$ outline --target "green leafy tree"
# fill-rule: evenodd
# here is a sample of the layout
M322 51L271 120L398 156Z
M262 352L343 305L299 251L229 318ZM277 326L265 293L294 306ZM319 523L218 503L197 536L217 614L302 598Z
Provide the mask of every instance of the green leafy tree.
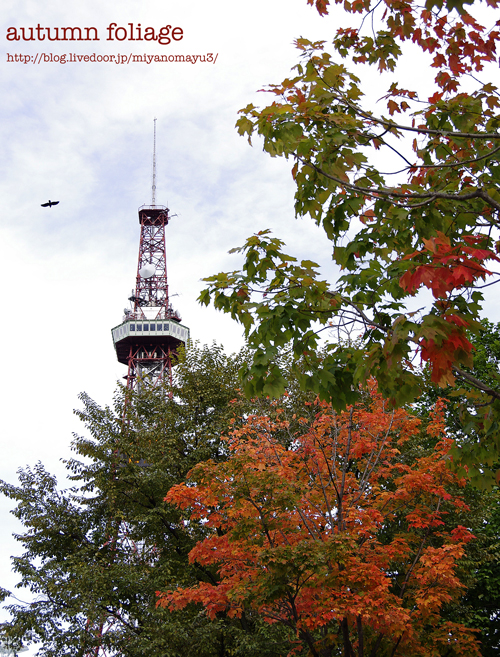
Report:
M284 373L274 361L277 351L289 342L295 358L306 358L310 369L302 374L302 384L341 409L356 399L358 388L374 375L381 391L395 406L415 401L425 385L418 363L427 363L433 383L446 388L466 381L477 392L475 425L483 447L461 453L470 474L484 479L500 451L500 391L498 375L486 380L477 377L471 335L481 330L482 287L497 282L500 196L500 124L498 88L488 80L481 81L497 58L498 25L483 27L460 2L428 2L424 8L412 0L344 1L345 11L359 17L354 26L336 29L332 44L297 39L301 58L291 77L268 88L276 99L263 110L248 104L237 123L240 135L261 136L267 154L291 159L295 190L296 215L312 217L333 244L333 258L341 271L337 281L322 280L316 263L285 254L282 242L264 230L249 239L240 250L245 258L242 270L211 276L199 300L213 304L242 322L255 355L253 363L243 371L249 394L280 394L285 384ZM405 58L405 44L411 42L430 56L428 95L400 85L395 66ZM364 96L356 68L370 66L389 78L385 95L386 112L374 111ZM349 346L331 340L326 355L318 353L320 330L327 328L356 330L361 339ZM322 13L328 12L328 0L309 1ZM424 291L412 304L421 309L408 311L409 300Z
M472 530L477 539L467 545L466 554L461 565L461 576L468 590L459 605L450 605L446 612L453 621L461 622L468 626L480 629L481 653L484 657L494 657L500 650L500 514L498 486L489 491L468 485L463 494L471 510L460 519ZM413 409L425 420L437 399L446 397L445 418L448 432L456 442L455 452L471 449L485 449L478 434L476 409L477 391L464 380L462 389L441 389L431 383L429 371L423 370L427 381L424 392ZM484 320L480 331L470 338L474 346L474 366L476 374L489 385L494 386L500 363L500 325ZM420 441L414 448L432 448Z
M480 629L478 637L481 643L481 657L494 657L499 654L500 646L500 509L499 491L496 487L493 491L479 491L469 486L463 494L471 510L462 517L477 538L467 546L465 556L460 565L459 576L468 589L459 604L450 604L445 611L445 616L454 622L462 623L468 627Z
M218 462L226 458L226 446L220 439L234 416L251 412L252 404L239 396L237 375L243 356L227 357L219 346L191 347L174 369L173 385L136 394L119 390L114 409L101 407L83 394L83 409L77 412L91 436L74 438L75 458L66 463L74 486L62 491L54 478L41 464L19 471L19 485L2 482L1 491L18 504L13 512L25 528L17 537L23 548L23 555L13 558L13 569L20 577L19 587L30 590L33 602L8 604L11 620L1 625L1 640L14 649L29 644L37 644L43 657L88 656L100 645L108 653L131 657L146 655L162 657L255 655L286 654L289 638L284 630L266 627L254 613L236 621L221 613L213 624L195 608L172 614L156 607L156 591L169 583L174 587L217 581L216 570L188 563L188 554L197 538L204 537L203 523L193 532L186 532L180 513L163 499L173 485L184 481L189 469L209 458Z
M9 648L5 647L5 646L0 644L0 655L8 655L12 656L15 654L14 651ZM16 651L19 652L26 652L26 649L21 649L20 651Z

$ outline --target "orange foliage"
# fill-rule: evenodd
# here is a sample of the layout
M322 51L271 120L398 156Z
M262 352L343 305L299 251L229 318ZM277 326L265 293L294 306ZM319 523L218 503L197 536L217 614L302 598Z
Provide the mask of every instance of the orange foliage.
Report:
M317 402L314 422L302 419L301 430L292 435L286 413L277 414L278 420L253 415L227 439L231 454L226 463L201 463L190 474L190 483L172 487L165 500L189 512L190 523L201 522L214 532L190 552L190 561L218 568L219 584L200 583L190 588L159 592L159 604L174 611L192 603L203 605L211 619L221 612L239 618L245 609L253 608L269 623L281 622L296 628L298 641L307 646L311 655L321 655L336 645L347 656L394 654L403 655L480 655L472 631L456 624L442 622L441 607L461 594L462 586L455 573L456 562L462 557L465 543L473 538L466 528L446 520L450 514L467 508L457 492L462 484L446 465L452 441L445 436L441 406L425 431L436 443L433 453L412 460L404 456L405 446L421 432L420 421L403 410L389 410L375 390L366 402L337 415L328 404ZM290 444L285 445L277 439L277 432L289 431Z

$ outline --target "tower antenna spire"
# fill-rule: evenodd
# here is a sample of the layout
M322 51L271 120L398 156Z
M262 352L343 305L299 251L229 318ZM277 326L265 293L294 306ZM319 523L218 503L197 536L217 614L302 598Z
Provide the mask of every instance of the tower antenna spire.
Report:
M155 116L154 121L154 132L153 155L152 179L152 206L154 209L156 202L156 122L157 120Z

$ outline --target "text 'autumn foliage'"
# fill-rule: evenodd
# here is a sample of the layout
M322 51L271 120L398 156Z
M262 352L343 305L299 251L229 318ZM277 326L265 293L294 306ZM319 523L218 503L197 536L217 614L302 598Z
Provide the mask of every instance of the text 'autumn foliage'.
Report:
M388 410L379 394L372 390L371 397L338 415L326 402L316 402L315 420L302 419L303 432L289 433L288 445L276 438L289 428L286 412L278 413L278 421L272 422L268 417L252 416L227 439L231 455L226 463L201 463L192 470L188 483L173 487L165 500L189 510L189 523L202 523L213 531L190 552L190 562L218 566L220 581L159 593L159 604L174 611L192 603L203 605L212 619L221 611L238 618L252 607L269 623L282 623L297 631L296 651L308 650L311 655L377 656L388 655L480 655L473 632L456 623L444 621L441 614L444 605L461 595L462 586L454 569L472 535L459 521L460 514L467 509L460 496L461 483L446 465L451 441L444 436L441 410L437 410L427 428L427 439L436 443L433 453L423 456L415 440L421 429L419 420L402 410Z

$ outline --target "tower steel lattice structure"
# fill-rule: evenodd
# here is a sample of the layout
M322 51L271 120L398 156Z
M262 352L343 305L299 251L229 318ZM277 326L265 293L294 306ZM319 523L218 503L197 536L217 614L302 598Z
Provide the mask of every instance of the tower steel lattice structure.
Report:
M156 204L156 122L155 118L154 135L152 189L152 205L142 205L138 211L140 228L139 249L135 288L129 298L130 308L126 308L121 323L112 329L112 337L118 361L127 366L127 389L140 391L144 385L155 386L167 377L171 378L171 373L179 348L189 340L189 329L181 323L181 315L171 306L167 274L166 241L165 230L171 218L169 210L166 206ZM86 631L97 639L97 644L85 653L85 657L118 657L118 652L107 648L105 638L107 634L112 634L118 623L116 616L108 614L97 614L96 618L88 619ZM148 550L156 548L145 544L136 545L130 537L129 528L122 518L111 525L108 546L129 553L134 560L149 558ZM141 461L137 461L138 468L147 466Z

